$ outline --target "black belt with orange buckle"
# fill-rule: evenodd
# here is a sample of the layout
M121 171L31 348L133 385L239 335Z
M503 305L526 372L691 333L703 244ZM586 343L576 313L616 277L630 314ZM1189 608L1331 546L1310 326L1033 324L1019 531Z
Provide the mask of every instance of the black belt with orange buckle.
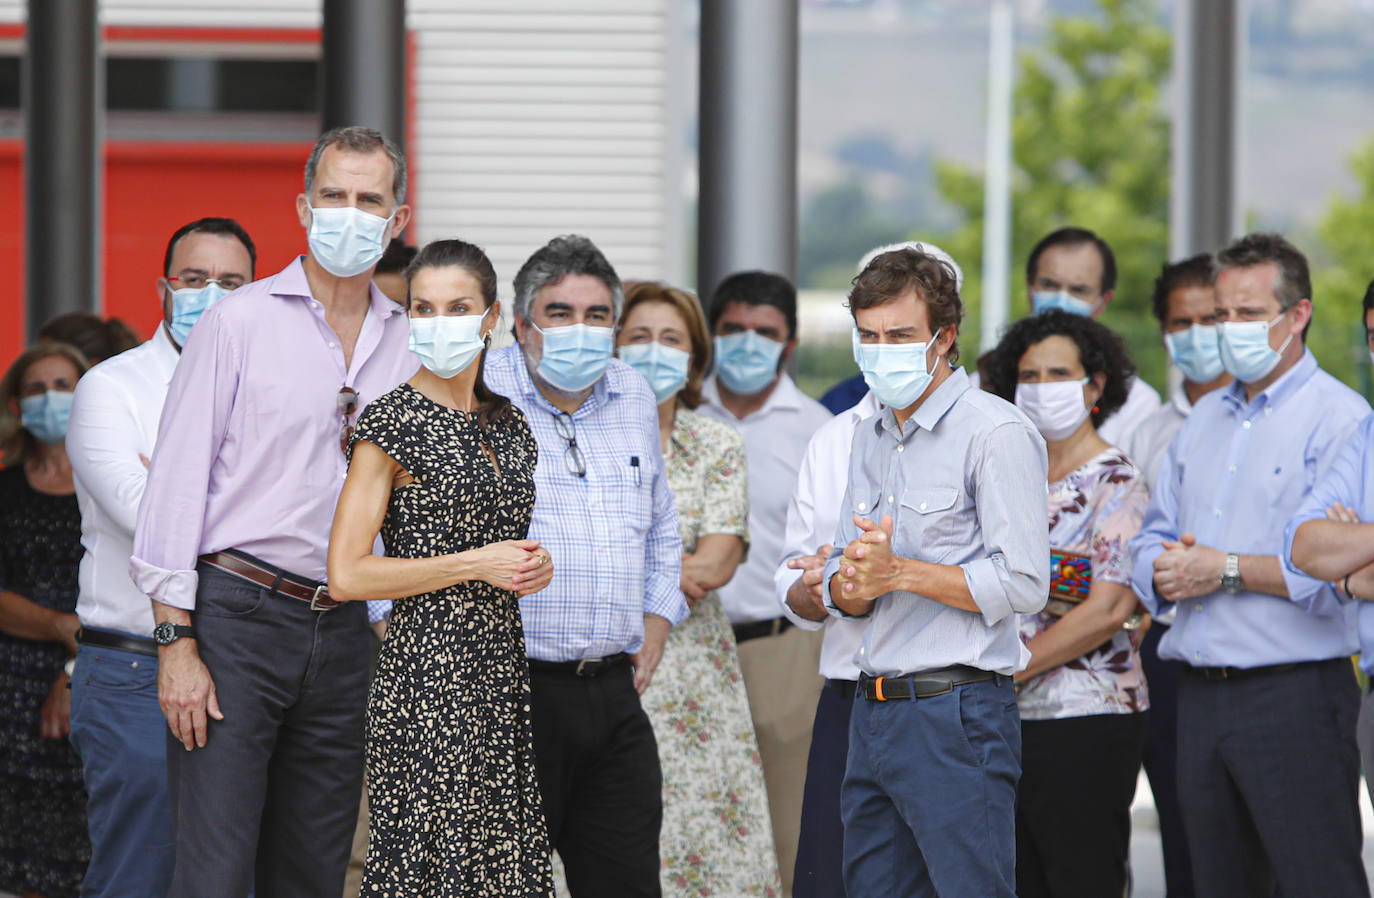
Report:
M957 686L997 679L997 674L977 668L961 665L947 667L891 677L861 675L857 689L863 697L871 701L910 700L933 697L950 693Z
M247 554L236 550L228 550L200 556L200 561L211 566L268 589L276 594L308 603L312 611L329 611L343 604L330 597L325 583L300 577Z

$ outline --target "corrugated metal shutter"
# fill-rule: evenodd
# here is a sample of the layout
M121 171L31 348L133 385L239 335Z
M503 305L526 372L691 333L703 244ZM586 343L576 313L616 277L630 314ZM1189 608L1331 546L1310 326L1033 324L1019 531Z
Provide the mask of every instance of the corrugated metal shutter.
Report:
M668 0L410 0L410 25L416 34L416 146L412 148L423 205L419 221L422 240L458 236L484 245L506 284L529 253L555 235L574 231L593 238L624 277L663 277L673 254L665 244L680 206L670 207L665 172L675 132L669 125L670 15Z
M579 232L593 238L624 277L682 277L680 161L684 101L674 84L676 10L670 0L408 0L408 24L416 40L414 146L409 149L416 169L419 241L456 236L485 245L506 285L529 253L558 233ZM99 0L103 25L224 27L319 27L322 0ZM0 22L23 21L26 0L0 0Z

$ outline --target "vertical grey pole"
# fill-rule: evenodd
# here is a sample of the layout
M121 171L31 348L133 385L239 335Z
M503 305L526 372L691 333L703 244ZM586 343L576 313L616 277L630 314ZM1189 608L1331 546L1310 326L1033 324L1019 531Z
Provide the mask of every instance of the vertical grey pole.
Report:
M322 129L360 124L378 129L404 150L407 102L406 89L405 0L323 0Z
M797 200L796 196L798 0L701 0L699 132L699 188L697 289L705 302L725 275L741 269L765 269L796 279L797 235Z
M103 111L96 5L92 0L29 0L22 89L26 131L25 176L27 335L31 343L43 323L59 313L99 309L97 289L100 167L99 118Z
M1182 0L1175 7L1173 63L1175 99L1171 163L1170 257L1175 260L1195 253L1217 250L1240 233L1243 223L1239 201L1241 92L1245 55L1245 0Z

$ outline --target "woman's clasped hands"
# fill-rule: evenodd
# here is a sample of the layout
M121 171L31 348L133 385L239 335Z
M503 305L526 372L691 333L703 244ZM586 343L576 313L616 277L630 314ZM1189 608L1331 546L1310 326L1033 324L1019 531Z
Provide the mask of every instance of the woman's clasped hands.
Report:
M472 551L471 559L477 566L477 578L501 589L515 592L522 597L540 591L551 582L554 566L548 551L542 548L537 540L524 539L497 542Z

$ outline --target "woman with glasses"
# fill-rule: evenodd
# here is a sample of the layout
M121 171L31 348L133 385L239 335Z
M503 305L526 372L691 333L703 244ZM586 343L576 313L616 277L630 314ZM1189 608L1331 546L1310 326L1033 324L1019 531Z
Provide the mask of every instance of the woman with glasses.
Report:
M77 380L88 368L81 352L65 343L45 342L20 355L0 382L0 450L5 468L0 473L0 891L44 898L63 898L78 894L90 854L81 763L69 743L70 667L63 666L76 654L78 569L82 556L79 513L71 468L64 445L68 414Z
M644 281L628 289L617 335L618 356L644 375L659 402L659 430L668 482L676 503L684 550L681 585L692 614L671 631L656 676L642 699L657 739L663 778L663 819L660 839L662 892L668 896L781 894L762 770L732 630L714 590L728 582L746 553L748 502L744 444L735 429L697 414L702 380L710 364L710 338L697 300L682 290Z
M433 896L548 896L552 890L549 849L534 763L530 719L530 688L518 600L547 586L554 566L546 550L526 537L533 506L536 445L523 414L482 383L485 349L500 315L496 274L482 249L459 240L443 240L425 246L406 269L412 350L423 365L411 379L368 405L350 438L350 466L334 520L328 559L330 591L335 599L396 599L371 688L366 731L370 837L362 894ZM386 557L371 554L379 532L386 546Z
M1101 438L1096 428L1124 403L1134 367L1119 336L1088 317L1051 310L1019 321L1005 335L986 366L992 391L1017 405L1040 431L1049 449L1048 517L1051 553L1051 588L1046 611L1021 618L1021 635L1032 655L1028 667L1016 675L1022 730L1022 772L1018 790L1016 867L1017 893L1022 898L1122 895L1126 889L1131 805L1142 759L1148 698L1138 650L1142 623L1130 583L1132 560L1129 543L1139 530L1149 500L1140 470L1120 451Z

